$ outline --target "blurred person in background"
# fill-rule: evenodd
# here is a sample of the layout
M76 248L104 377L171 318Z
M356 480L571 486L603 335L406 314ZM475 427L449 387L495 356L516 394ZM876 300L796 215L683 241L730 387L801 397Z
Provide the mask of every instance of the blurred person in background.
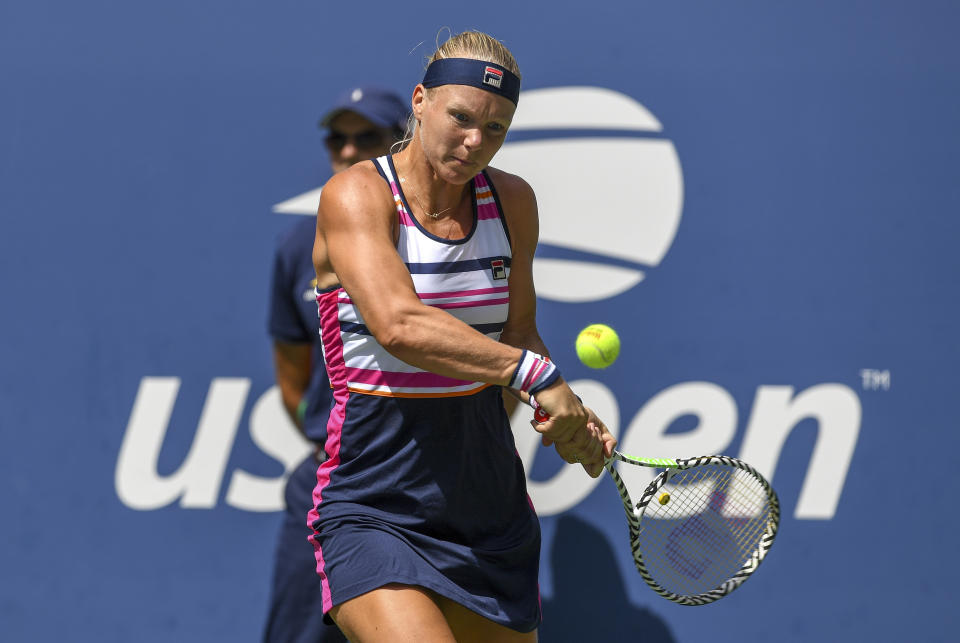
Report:
M326 437L326 425L331 403L331 389L324 364L319 333L315 292L316 277L312 257L316 225L315 217L303 217L280 237L275 253L271 286L268 328L272 338L275 372L284 407L302 434L316 446L315 451L294 469L285 486L285 511L276 547L269 611L263 635L264 643L314 643L346 640L337 627L324 624L321 603L321 581L316 572L314 549L307 539L311 532L305 518L313 504L312 493L315 486L318 465L325 457L322 446ZM343 93L320 121L333 172L337 173L358 162L389 153L391 146L403 137L409 113L409 103L390 91L375 87L356 87Z

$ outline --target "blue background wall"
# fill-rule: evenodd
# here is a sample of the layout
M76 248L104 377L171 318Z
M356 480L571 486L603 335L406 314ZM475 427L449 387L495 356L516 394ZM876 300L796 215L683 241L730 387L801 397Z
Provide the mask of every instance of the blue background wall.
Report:
M315 120L338 92L359 80L411 90L441 26L485 29L509 45L522 66L525 90L588 85L626 94L656 115L682 166L682 217L669 250L637 286L586 303L541 299L541 331L568 377L610 394L622 441L657 428L653 410L672 405L663 439L704 436L711 423L730 421L723 401L733 399L735 434L722 450L742 455L751 417L770 417L770 387L785 387L794 402L805 391L832 391L794 419L771 472L785 511L779 541L756 577L728 599L707 608L676 607L650 593L631 566L620 504L607 479L574 506L543 516L544 640L577 640L588 624L626 641L645 630L649 640L949 640L957 558L934 547L958 531L952 463L934 459L957 451L957 278L960 55L955 2L735 2L449 3L190 2L34 2L0 4L0 272L4 286L0 341L0 510L5 518L0 556L0 639L12 641L253 641L260 635L279 513L241 508L255 501L227 497L238 476L270 489L256 497L266 509L287 464L254 436L278 417L265 325L268 268L275 237L294 220L272 206L322 184L329 174ZM133 421L136 399L156 410L179 383L169 422L160 422L154 480L175 480L206 416L224 471L205 460L199 469L214 498L192 502L175 489L149 509L121 496L118 470L124 437L143 427ZM818 444L840 432L856 446L822 485L841 492L830 516L806 517L797 505ZM592 372L576 363L572 337L594 320L613 324L625 339L624 355L612 369ZM530 479L544 485L543 500L562 472L552 454L543 451L530 462ZM636 215L626 203L583 215L627 235ZM543 251L570 261L624 262L558 245ZM694 382L710 382L707 398L692 394ZM856 421L843 414L843 399L860 409Z

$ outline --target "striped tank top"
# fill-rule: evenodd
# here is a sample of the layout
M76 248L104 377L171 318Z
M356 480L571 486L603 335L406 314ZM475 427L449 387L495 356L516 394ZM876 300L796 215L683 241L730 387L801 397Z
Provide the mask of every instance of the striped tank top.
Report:
M399 226L398 252L410 272L418 296L424 304L442 309L494 340L499 340L509 309L508 279L511 259L510 240L497 196L484 171L472 179L473 224L465 238L454 240L443 239L429 233L414 218L398 181L391 156L383 156L374 161L379 172L390 185L396 207ZM488 386L484 383L455 379L419 369L393 356L382 347L368 330L359 311L342 286L317 292L320 333L331 384L335 390L394 397L441 397L470 395Z
M335 402L330 412L324 449L329 457L319 466L308 523L311 527L324 610L390 582L425 587L499 623L525 631L535 628L540 620L537 584L540 540L539 523L527 496L524 472L498 386L449 378L419 369L390 355L372 336L348 293L336 286L318 294L322 344ZM421 302L442 309L497 341L508 316L510 243L497 198L486 173L472 179L473 222L465 238L451 241L430 234L414 220L389 156L374 162L393 192L399 230L397 250L410 273Z

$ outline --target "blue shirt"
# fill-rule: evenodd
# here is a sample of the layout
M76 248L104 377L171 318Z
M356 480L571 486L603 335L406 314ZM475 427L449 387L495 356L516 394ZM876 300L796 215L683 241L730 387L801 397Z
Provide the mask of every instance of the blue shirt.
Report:
M332 399L332 393L324 364L319 332L316 297L315 293L316 277L312 259L316 222L315 217L304 217L280 237L275 253L271 286L268 328L273 340L294 344L313 344L311 377L305 392L307 405L303 421L303 427L308 438L320 444L326 440L326 426Z

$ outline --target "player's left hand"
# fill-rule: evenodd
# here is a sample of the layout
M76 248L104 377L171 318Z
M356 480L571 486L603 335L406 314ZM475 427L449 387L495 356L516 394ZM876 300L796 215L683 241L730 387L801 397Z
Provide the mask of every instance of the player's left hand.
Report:
M613 436L603 422L590 407L584 407L588 414L588 426L593 425L597 428L602 445L602 452L604 461L608 458L612 457L614 450L618 443L617 439Z
M617 441L597 415L589 407L583 407L589 416L586 426L569 440L554 442L544 435L542 441L545 446L554 445L559 455L570 464L579 463L591 477L596 478L602 473L605 459L611 457Z

